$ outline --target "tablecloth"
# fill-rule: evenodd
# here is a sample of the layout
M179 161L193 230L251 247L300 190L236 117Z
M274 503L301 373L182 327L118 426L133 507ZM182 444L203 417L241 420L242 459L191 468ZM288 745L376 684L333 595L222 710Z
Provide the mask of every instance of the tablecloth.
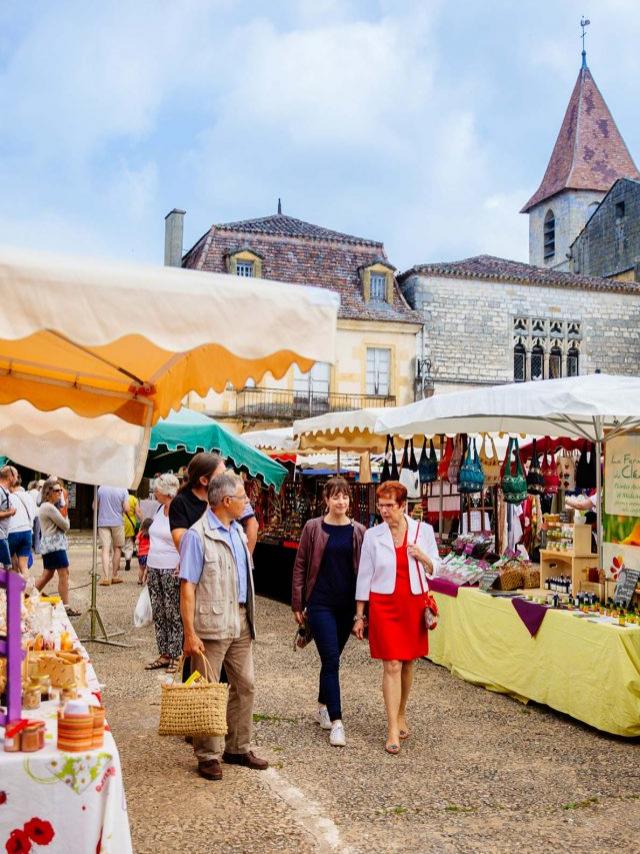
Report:
M57 725L57 703L47 702L34 711L23 711L23 717L44 721L46 725L45 749L32 753L8 753L3 751L3 739L0 739L0 851L39 854L129 854L132 848L119 752L107 724L103 747L83 753L62 753L56 749ZM89 687L79 693L89 702L99 705L100 687L95 672L83 647L77 647L87 661L87 679ZM62 606L57 606L53 620L76 636Z
M457 598L434 592L440 611L438 628L429 635L429 659L447 667L457 676L491 690L506 693L524 701L531 700L544 704L606 732L629 737L640 735L640 627L594 623L565 611L549 610L535 637L531 636L508 599L497 598L473 588L460 588Z

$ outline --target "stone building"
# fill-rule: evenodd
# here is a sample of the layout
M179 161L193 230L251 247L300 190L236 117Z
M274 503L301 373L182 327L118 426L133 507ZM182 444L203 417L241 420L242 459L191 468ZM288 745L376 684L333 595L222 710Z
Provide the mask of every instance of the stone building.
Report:
M166 218L165 262L193 269L328 288L340 295L336 360L333 365L317 363L309 373L302 373L295 365L284 378L257 377L243 389L230 388L222 394L209 394L205 400L190 394L189 404L219 418L228 418L233 428L245 430L264 425L291 424L292 420L329 411L402 404L414 401L416 360L422 326L421 316L408 305L398 286L394 269L381 242L345 234L284 215L279 204L277 214L260 218L213 225L182 258L182 211L172 211Z
M532 265L484 255L455 262L417 265L398 276L400 286L410 304L423 313L425 324L426 358L430 368L430 384L435 392L452 391L467 387L591 373L598 369L607 373L636 374L640 369L640 284L542 269Z
M630 178L621 178L616 181L570 247L571 268L574 273L601 276L630 281L640 281L640 181Z
M640 175L601 93L598 88L586 63L584 51L582 65L542 182L520 212L529 214L529 263L542 267L566 271L572 270L569 259L571 245L616 180L622 177L639 179Z

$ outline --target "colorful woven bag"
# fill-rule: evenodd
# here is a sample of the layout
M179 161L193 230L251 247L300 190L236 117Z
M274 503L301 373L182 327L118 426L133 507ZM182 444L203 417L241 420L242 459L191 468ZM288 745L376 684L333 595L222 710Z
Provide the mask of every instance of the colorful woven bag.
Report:
M557 494L560 483L560 479L556 462L552 451L548 459L546 447L543 462L541 468L544 480L544 493L552 495ZM547 448L550 444L550 440L547 438Z
M437 480L438 474L438 462L432 438L430 441L430 448L429 455L427 455L426 446L427 440L425 436L421 454L418 464L420 483L425 484L431 483Z
M492 453L490 458L485 449L485 442L488 436L484 433L480 450L479 455L480 462L483 470L485 487L492 487L500 485L501 473L501 466L494 442L493 437L489 437Z
M473 438L473 446L469 441L466 457L460 469L459 480L459 492L468 494L481 492L484 485L484 476L477 450L475 438Z
M537 452L536 439L533 439L532 452L529 468L526 476L527 490L528 494L539 495L544 494L544 476L541 469Z
M519 504L526 498L527 492L527 486L519 451L519 446L517 438L510 438L506 457L505 458L505 467L501 485L505 501L511 504ZM511 459L512 450L515 454L515 472Z

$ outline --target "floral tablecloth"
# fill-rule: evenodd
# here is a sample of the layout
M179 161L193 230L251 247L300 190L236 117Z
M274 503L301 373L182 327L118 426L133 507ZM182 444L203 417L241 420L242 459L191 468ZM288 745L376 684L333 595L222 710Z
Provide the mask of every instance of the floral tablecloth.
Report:
M8 753L3 750L4 730L0 728L0 852L42 854L128 854L132 849L127 810L119 754L113 737L107 726L103 747L83 753L64 753L56 750L57 730L57 703L47 702L34 711L23 711L23 716L44 721L46 725L45 749L32 753ZM98 705L100 701L100 687L93 668L83 647L77 647L87 660L88 689L80 692L87 701ZM54 619L69 631L73 632L62 606L57 606Z

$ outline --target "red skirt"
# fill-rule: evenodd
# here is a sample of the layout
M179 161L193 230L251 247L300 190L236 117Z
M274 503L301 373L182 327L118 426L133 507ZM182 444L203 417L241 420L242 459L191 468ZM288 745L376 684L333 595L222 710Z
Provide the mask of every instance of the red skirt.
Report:
M369 641L371 657L377 659L407 661L428 655L428 633L424 618L425 608L424 595L411 593L408 559L406 543L396 549L396 584L393 594L370 593L369 606Z

